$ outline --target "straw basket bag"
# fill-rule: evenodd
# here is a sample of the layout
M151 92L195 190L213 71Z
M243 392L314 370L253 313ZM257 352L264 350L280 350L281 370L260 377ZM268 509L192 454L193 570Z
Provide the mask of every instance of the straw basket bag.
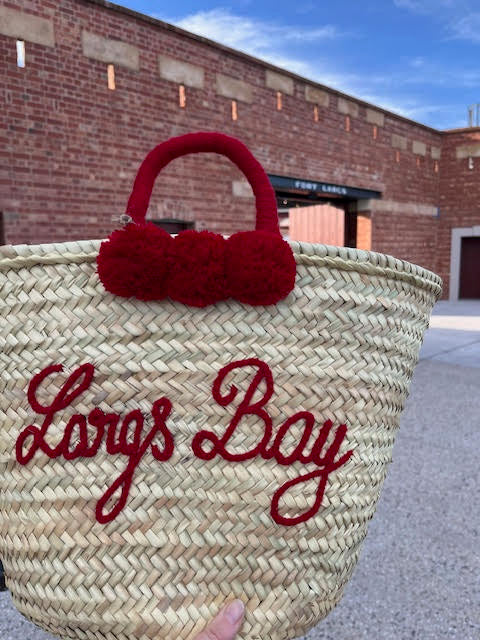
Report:
M34 245L5 246L0 249L1 317L0 466L0 554L15 606L35 624L62 638L97 640L191 640L223 605L236 596L247 604L240 639L287 640L304 634L336 605L354 568L385 477L400 416L431 310L441 291L441 280L431 272L388 256L352 249L285 241L280 237L274 193L261 166L241 142L218 133L198 133L171 139L155 148L141 165L127 210L131 220L107 239ZM179 155L206 151L224 154L240 167L253 187L257 209L257 230L224 237L208 232L186 231L173 238L144 219L154 181L161 168Z

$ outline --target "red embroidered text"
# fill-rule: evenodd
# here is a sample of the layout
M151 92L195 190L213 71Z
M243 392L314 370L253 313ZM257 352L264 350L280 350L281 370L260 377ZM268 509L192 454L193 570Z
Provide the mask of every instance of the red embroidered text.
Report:
M329 475L345 463L352 456L352 449L337 458L339 451L348 429L344 423L337 428L332 443L326 446L333 424L329 419L322 426L308 454L304 451L310 440L315 422L314 416L310 412L301 411L288 418L281 426L272 441L272 419L264 407L273 394L273 377L268 365L260 360L253 358L228 364L220 371L213 385L213 397L218 404L226 407L234 401L239 390L234 384L222 395L221 388L227 374L234 369L254 366L257 370L249 387L237 408L231 421L221 439L209 431L204 430L195 435L192 446L196 455L205 460L211 460L217 454L226 460L233 461L245 461L259 455L266 460L274 458L280 465L289 465L297 461L314 464L319 468L287 482L277 489L273 496L271 506L271 514L276 523L287 525L294 525L313 517L318 511L322 502ZM279 501L290 488L298 484L307 482L313 479L318 479L318 484L313 505L305 512L294 517L286 517L279 514ZM237 430L244 416L257 416L263 424L263 435L253 449L239 454L227 449L227 445ZM303 423L303 432L299 442L291 453L285 455L279 450L283 440L291 426L298 423ZM254 402L253 398L263 381L267 389L260 399ZM202 445L207 439L212 445L206 451Z
M232 370L253 367L254 375L244 396L238 404L230 423L221 437L204 429L194 436L191 446L195 455L206 462L217 455L231 462L243 461L259 456L266 460L273 459L281 465L290 465L296 462L315 465L317 469L286 482L274 492L271 505L271 514L276 523L287 525L294 525L313 517L321 506L329 475L345 463L354 451L338 454L347 433L347 425L341 424L330 437L333 425L330 420L325 421L311 443L315 420L311 412L301 411L286 419L274 435L272 420L265 406L273 394L273 378L269 366L260 360L254 358L232 363L222 368L214 382L212 392L213 398L222 408L233 404L238 394L238 388L232 383L229 389L221 390L226 377ZM106 413L98 408L92 409L87 417L77 413L69 418L60 442L52 447L46 440L49 428L57 414L73 403L76 398L91 386L95 367L88 362L77 368L67 379L49 406L40 404L36 396L37 388L47 377L63 370L63 365L50 365L33 377L28 389L28 400L33 410L44 417L42 427L30 424L20 434L16 443L16 458L20 464L27 465L39 450L52 459L62 457L67 460L95 456L104 440L107 453L113 455L123 454L128 458L125 470L117 477L96 504L96 519L103 524L114 519L125 507L136 468L148 450L157 461L166 461L173 455L174 439L166 424L172 409L171 401L164 397L154 401L151 411L154 426L144 435L144 416L138 408L126 414L119 427L121 417L115 413ZM279 514L279 502L291 487L310 480L318 480L313 504L304 512L291 518ZM245 416L256 416L262 425L262 435L251 450L239 452L232 451L231 441ZM287 456L280 449L288 430L295 424L303 425L302 435L293 450ZM154 441L159 435L164 445L160 447ZM262 382L266 388L262 395L258 392ZM210 443L207 449L203 448L206 440Z
M172 407L171 402L165 397L154 402L152 409L154 424L148 434L142 439L144 419L140 410L132 410L124 418L119 430L120 416L114 413L106 414L98 408L92 409L87 418L79 414L72 415L66 426L63 438L56 447L51 447L44 439L55 415L67 407L84 391L89 388L93 378L94 368L92 364L86 363L74 371L63 385L50 406L43 406L36 400L36 391L41 382L50 374L64 370L62 365L51 365L32 378L28 391L28 398L31 406L37 413L45 416L42 426L29 425L19 436L16 443L16 458L19 463L25 465L32 459L36 452L40 450L52 459L62 456L67 460L95 456L106 433L106 449L109 454L122 454L128 456L128 462L126 468L107 490L97 504L96 511L97 520L101 523L112 521L125 506L135 470L148 448L158 461L169 460L174 450L173 438L165 423ZM116 503L109 512L105 510L106 505L119 490L120 495ZM153 441L157 434L162 434L165 445L160 449ZM90 443L87 422L97 431ZM127 439L133 423L133 438ZM79 442L72 447L72 441Z

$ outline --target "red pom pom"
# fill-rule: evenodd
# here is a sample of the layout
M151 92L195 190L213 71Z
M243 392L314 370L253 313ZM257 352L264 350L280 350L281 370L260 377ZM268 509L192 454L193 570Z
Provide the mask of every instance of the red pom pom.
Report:
M97 272L106 290L116 295L127 297L133 296L141 300L158 300L167 296L167 279L170 261L170 249L173 243L173 238L165 231L152 223L148 222L143 224L130 223L123 228L112 233L107 241L102 242L97 260Z
M174 240L172 252L173 264L168 283L168 294L173 300L197 307L203 307L216 302L225 298L225 251L226 241L222 236L208 231L199 232L191 230L180 232Z
M290 246L281 237L269 232L259 231L249 231L234 234L227 240L226 272L229 294L238 301L253 305L266 305L275 304L288 295L295 285L296 263Z

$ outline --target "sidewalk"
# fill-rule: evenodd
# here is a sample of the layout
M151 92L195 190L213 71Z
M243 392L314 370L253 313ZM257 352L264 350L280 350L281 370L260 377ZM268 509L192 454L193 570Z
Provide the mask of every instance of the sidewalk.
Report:
M426 333L420 356L421 360L429 360L472 367L480 367L480 301L461 301L453 303L446 301L439 301L435 307L430 322L430 328Z

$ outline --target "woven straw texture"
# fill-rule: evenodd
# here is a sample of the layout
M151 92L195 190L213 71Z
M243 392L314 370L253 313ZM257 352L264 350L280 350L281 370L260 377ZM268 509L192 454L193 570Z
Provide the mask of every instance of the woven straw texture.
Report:
M297 265L296 288L277 306L253 307L229 301L199 310L168 301L148 303L107 294L95 273L100 240L51 244L7 246L0 250L1 317L0 462L0 553L15 606L33 622L59 637L98 640L191 640L229 599L240 597L247 605L246 619L239 637L244 640L279 640L299 637L326 616L338 601L353 570L385 477L398 424L431 310L441 291L441 280L431 272L384 255L350 249L291 242ZM223 365L246 358L258 358L270 365L275 389L267 408L275 428L300 409L314 413L317 429L328 419L349 426L341 451L355 450L349 461L330 475L322 505L314 517L293 527L277 525L269 513L272 495L280 485L309 471L300 461L286 467L259 457L243 462L197 459L192 453L192 438L203 427L222 435L233 414L212 400L212 383ZM176 440L173 457L160 463L148 451L136 470L126 507L114 521L100 525L95 519L95 504L126 465L125 455L109 455L103 447L94 458L49 460L41 451L24 467L15 460L15 441L28 424L41 424L42 417L34 413L27 400L28 385L34 375L54 362L65 369L38 388L37 400L49 405L68 375L86 361L95 364L92 386L54 419L47 437L57 444L73 411L85 415L95 406L122 415L138 407L149 418L153 401L166 395L174 406L167 423ZM317 483L293 486L281 505L281 513L296 515L311 507ZM259 421L246 419L235 440L236 450L251 450L259 440ZM237 387L245 392L252 374L243 369L234 376ZM295 424L289 432L293 448L304 430Z

